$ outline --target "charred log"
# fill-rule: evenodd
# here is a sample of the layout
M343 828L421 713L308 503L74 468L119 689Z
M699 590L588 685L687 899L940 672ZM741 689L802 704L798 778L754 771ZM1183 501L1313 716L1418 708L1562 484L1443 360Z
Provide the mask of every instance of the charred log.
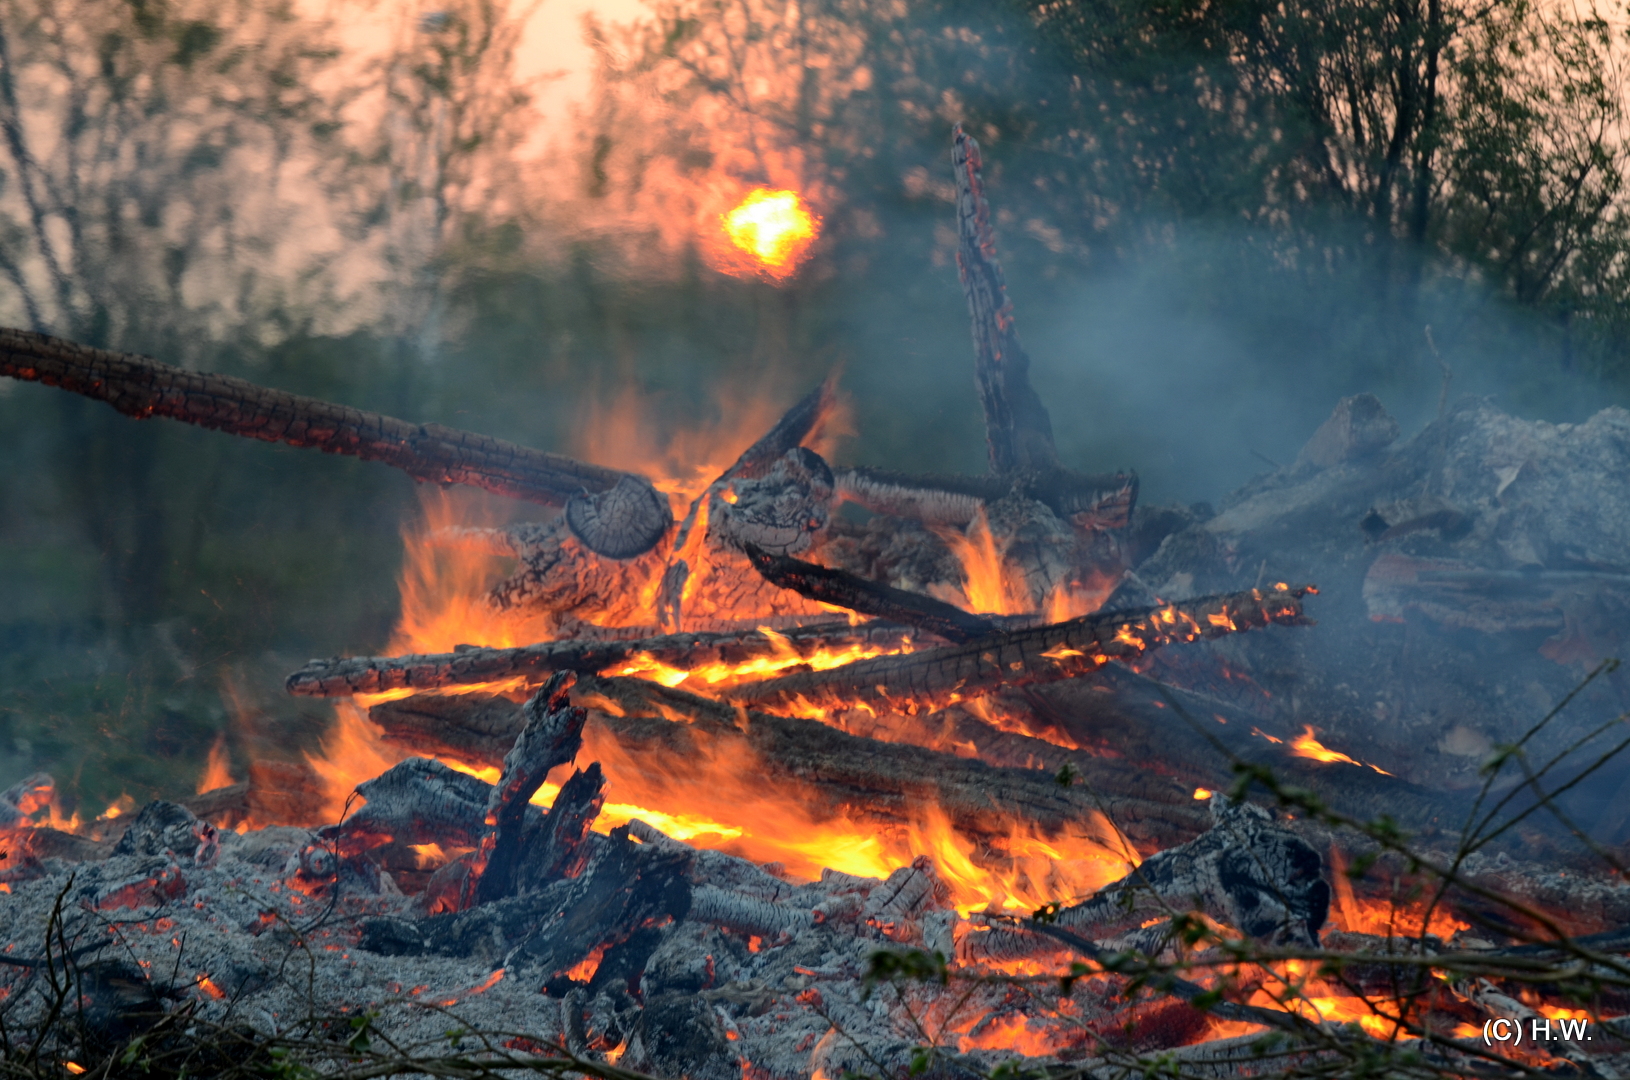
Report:
M600 672L640 656L678 670L692 670L714 663L735 664L757 657L783 654L787 648L806 658L820 648L865 645L896 650L914 635L910 627L879 622L853 626L846 623L819 623L772 636L756 630L733 633L678 634L634 640L568 640L507 649L466 648L450 653L378 658L361 657L314 660L285 680L289 693L306 696L345 696L404 688L425 689L501 681L521 676L541 681L555 671Z
M683 918L690 907L690 888L686 875L693 853L630 843L623 828L596 842L584 870L577 877L559 880L538 891L510 897L465 911L415 920L384 918L364 921L361 948L388 955L438 955L479 958L492 963L521 962L537 966L547 977L566 971L599 947L611 947L629 939L640 927Z
M575 877L582 872L589 854L588 837L604 803L604 777L599 762L594 762L585 770L576 771L563 785L550 809L541 822L525 829L518 858L517 891L532 891L558 879Z
M694 501L675 535L673 556L660 577L656 609L657 627L665 633L677 633L684 627L683 593L698 554L694 545L714 529L709 519L716 509L728 509L728 503L715 497L729 490L730 499L740 502L744 490L750 496L736 523L752 541L773 543L787 537L795 542L799 551L808 546L812 532L826 523L833 483L830 470L818 455L806 451L816 464L805 463L795 454L835 405L835 384L829 379L790 409L771 430L752 445ZM793 500L805 505L790 507L790 531L768 534L754 518L775 517L774 495L787 487L790 454L793 458L794 471L803 473L803 491L793 493ZM809 481L820 471L823 493L811 492ZM804 530L814 513L816 524ZM780 477L771 477L779 469Z
M644 479L625 474L610 490L595 493L574 495L566 501L566 520L572 531L589 550L608 558L621 560L635 557L652 549L674 521L667 499Z
M953 642L963 642L995 632L997 627L988 620L941 601L863 578L845 571L833 569L782 555L771 554L749 543L744 549L755 568L771 583L817 601L896 623L904 623Z
M817 432L821 423L830 415L836 404L834 379L828 379L808 394L784 414L774 427L745 451L716 482L722 482L740 478L755 478L767 474L777 461L790 451L802 446L807 439Z
M873 511L916 520L933 525L968 526L988 505L1015 494L1043 502L1061 518L1072 522L1078 528L1102 531L1127 527L1138 496L1138 479L1133 473L1078 474L1062 469L1011 476L965 476L946 474L910 474L865 467L846 467L833 470L836 496Z
M1154 855L1120 881L1106 887L1085 902L1064 907L1044 921L1032 920L1016 928L992 927L988 932L966 936L959 945L959 957L970 962L1000 961L1058 949L1055 940L1037 934L1039 926L1051 925L1097 940L1137 930L1143 923L1198 909L1254 939L1274 945L1317 947L1331 898L1320 855L1306 841L1275 821L1271 813L1260 807L1215 796L1211 800L1212 828L1190 841Z
M582 492L607 492L625 481L649 487L648 481L640 477L482 435L433 424L418 424L264 387L239 378L186 370L136 355L103 350L36 333L0 327L0 375L52 385L106 402L121 412L138 419L162 416L241 436L359 457L392 465L423 481L464 484L531 502L560 506Z
M521 709L526 722L504 758L499 781L488 793L485 818L488 831L480 846L485 862L476 895L478 902L488 903L514 892L523 844L523 831L531 799L555 767L572 761L581 747L586 711L570 705L569 692L577 677L571 672L557 672Z
M1136 613L1125 612L1104 616L1091 615L1052 625L991 635L965 643L898 656L873 658L822 671L806 671L725 689L725 698L745 704L775 707L804 701L821 707L844 708L862 702L907 714L976 697L1004 687L1018 687L1078 677L1095 671L1111 660L1134 660L1155 648L1271 625L1307 625L1300 599L1315 590L1310 586L1295 586L1206 597Z
M485 830L484 817L492 785L435 761L424 758L408 758L375 779L359 784L356 791L365 801L361 808L340 823L318 830L317 839L344 859L394 841L403 844L443 843L471 848L480 842Z

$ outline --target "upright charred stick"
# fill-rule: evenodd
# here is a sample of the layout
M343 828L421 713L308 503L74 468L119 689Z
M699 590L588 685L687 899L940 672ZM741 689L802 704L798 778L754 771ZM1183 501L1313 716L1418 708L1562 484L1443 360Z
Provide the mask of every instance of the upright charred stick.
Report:
M843 571L764 551L749 543L744 552L762 576L771 583L817 601L898 623L908 624L953 642L963 642L995 632L996 626L988 620L936 599L896 588Z
M575 877L582 869L589 855L588 836L605 802L605 778L599 762L593 762L585 769L576 771L565 781L548 812L539 823L525 827L518 855L513 891L530 892L558 879Z
M990 223L989 208L984 196L979 145L958 124L954 130L953 161L956 188L959 243L957 262L970 313L976 356L976 378L986 421L991 472L1000 475L1049 471L1059 468L1049 415L1028 379L1029 359L1019 342Z
M432 424L419 424L260 386L241 378L186 370L141 356L88 347L55 337L0 327L0 375L52 385L105 402L136 419L161 416L242 436L385 462L423 481L464 484L532 502L561 507L574 497L611 491L624 481L649 488L645 478L474 433Z
M1300 598L1316 591L1312 586L1294 586L1208 597L1133 613L1094 615L1031 629L1002 632L961 644L896 656L867 659L822 671L805 671L725 689L726 699L771 709L796 703L840 709L860 703L906 713L942 707L999 689L1060 680L1088 674L1112 660L1132 660L1157 647L1272 625L1306 625Z
M526 722L503 761L500 780L489 794L485 817L489 832L480 845L485 864L476 893L479 902L490 902L514 892L522 844L522 833L530 800L553 768L571 761L581 747L586 711L571 705L568 693L577 680L573 672L556 672L522 709Z
M734 664L760 657L791 653L808 658L820 649L865 646L896 652L917 634L911 627L877 621L856 626L841 622L816 624L772 635L756 630L733 633L693 633L622 641L575 639L505 649L467 648L452 653L314 660L285 680L288 693L303 696L345 696L410 688L426 690L448 686L498 682L518 678L540 683L555 671L597 672L636 660L688 672L714 663Z

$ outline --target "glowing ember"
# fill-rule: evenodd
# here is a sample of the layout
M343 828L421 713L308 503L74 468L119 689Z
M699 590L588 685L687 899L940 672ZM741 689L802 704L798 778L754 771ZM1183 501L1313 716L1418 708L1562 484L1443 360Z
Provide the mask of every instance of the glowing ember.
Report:
M505 969L499 968L491 973L483 982L467 991L461 996L466 997L482 993L494 986L504 978ZM456 997L439 1003L443 1007L452 1007L459 1003L460 998Z
M586 983L592 980L609 946L607 943L601 943L593 948L587 957L565 972L566 977L574 981Z
M1366 765L1345 754L1325 748L1316 738L1316 730L1310 725L1306 725L1302 735L1292 741L1292 755L1326 763L1340 762L1360 766ZM1393 775L1373 765L1367 766L1384 775Z
M858 644L837 648L822 647L808 655L800 655L785 636L767 627L758 630L769 638L775 650L771 655L757 657L737 663L712 662L687 669L674 668L645 653L637 653L626 662L607 670L607 674L647 679L672 688L686 683L688 689L710 686L726 686L740 682L766 678L790 668L806 665L813 670L826 670L876 656L909 654L912 650L910 639L906 638L901 649Z
M1201 787L1197 787L1194 791L1192 797L1196 800L1204 800L1209 799L1213 796L1214 792L1208 789Z
M227 993L207 976L201 976L198 982L198 988L211 998L217 1000L225 1000Z
M796 191L758 188L747 195L740 204L722 216L721 221L726 235L732 245L752 257L763 271L776 278L791 274L817 236L819 221L808 209Z

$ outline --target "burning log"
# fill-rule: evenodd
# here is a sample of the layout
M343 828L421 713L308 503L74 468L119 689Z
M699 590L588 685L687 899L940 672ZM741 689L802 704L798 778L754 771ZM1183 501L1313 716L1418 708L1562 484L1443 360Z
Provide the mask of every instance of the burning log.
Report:
M1087 616L1037 628L999 633L961 644L899 656L869 659L822 671L799 672L767 680L730 687L723 692L727 700L768 707L789 706L843 709L861 703L907 714L972 698L1006 687L1018 687L1088 675L1113 659L1135 660L1152 649L1175 642L1188 642L1271 625L1307 625L1300 599L1316 590L1311 586L1280 586L1175 603L1142 612Z
M645 478L437 424L418 424L264 387L239 378L187 370L135 355L94 348L41 334L0 327L0 375L52 385L101 400L133 418L166 417L233 434L384 462L422 481L464 484L531 502L566 507L568 520L584 543L610 558L625 558L649 549L673 522L668 505Z
M1062 788L1050 773L1031 768L1001 768L942 752L851 735L815 721L755 712L639 679L586 677L575 688L576 701L591 710L585 729L587 741L609 740L644 775L659 776L676 761L721 760L756 763L764 784L795 786L813 814L898 826L914 822L925 807L937 806L961 834L1004 841L1015 825L1053 836L1109 816L1133 844L1151 851L1179 842L1202 829L1206 816L1183 783L1105 759L1083 758L1081 768L1088 784ZM463 696L409 699L375 705L369 715L388 741L418 754L438 755L476 765L496 765L523 723L517 707L501 698ZM455 718L460 707L483 719L477 724L463 724Z
M852 625L826 622L770 634L758 629L729 633L688 633L630 640L573 639L505 649L469 647L445 654L313 660L285 680L288 693L303 696L345 696L405 689L430 690L452 686L503 682L519 678L539 682L557 670L591 674L635 662L680 672L697 671L712 665L728 667L767 657L790 656L806 660L823 649L897 652L910 642L914 632L907 626L882 622Z
M616 945L629 942L642 927L683 918L691 905L690 888L685 876L694 852L634 844L621 828L608 837L596 837L584 869L577 877L558 880L536 891L511 896L463 911L414 920L387 917L364 922L361 947L385 955L437 955L481 958L492 963L525 960L553 973L565 973L597 947L607 956Z
M603 806L605 779L599 763L594 761L584 770L575 771L561 787L552 806L541 822L527 830L517 860L519 866L518 891L532 891L553 880L576 877L582 871L588 856L589 833Z

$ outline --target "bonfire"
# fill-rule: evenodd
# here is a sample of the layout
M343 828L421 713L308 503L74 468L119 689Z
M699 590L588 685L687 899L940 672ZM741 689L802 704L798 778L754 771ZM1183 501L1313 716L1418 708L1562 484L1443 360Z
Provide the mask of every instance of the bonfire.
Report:
M418 477L555 508L546 520L491 529L439 513L410 541L402 624L387 656L317 659L287 677L288 693L334 699L337 718L321 757L256 763L236 782L218 747L197 797L64 820L43 774L2 793L0 1063L14 1071L512 1075L521 1070L617 1077L981 1076L1022 1067L1050 1076L1375 1071L1463 1076L1623 1069L1617 1014L1630 1006L1630 899L1611 848L1628 815L1602 815L1608 845L1566 846L1580 828L1568 792L1604 772L1615 720L1597 723L1628 578L1600 553L1625 547L1626 497L1605 482L1630 451L1630 416L1612 410L1566 431L1464 402L1412 441L1369 395L1342 400L1296 461L1211 509L1139 506L1136 474L1083 475L1061 463L1005 291L975 141L957 129L953 153L962 274L991 468L982 476L916 475L836 464L820 451L838 399L829 381L721 462L660 474L614 469L434 424L414 423L16 330L0 330L0 373L87 394L123 411L385 462ZM1419 756L1420 733L1388 721L1394 627L1449 627L1409 653L1571 684L1558 655L1584 663L1585 683L1494 762L1454 762L1466 722L1519 723L1479 687L1457 684L1439 784ZM773 281L795 272L820 224L794 192L755 191L720 224ZM1512 569L1517 541L1555 557Z

